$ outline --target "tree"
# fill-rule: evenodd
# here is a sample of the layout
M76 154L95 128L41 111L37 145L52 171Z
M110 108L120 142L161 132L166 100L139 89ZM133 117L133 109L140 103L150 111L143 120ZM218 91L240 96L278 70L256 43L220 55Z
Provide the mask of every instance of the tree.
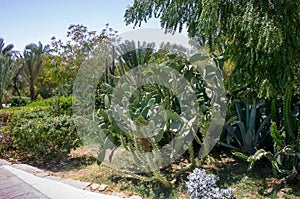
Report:
M61 90L67 90L67 94L72 94L72 86L77 74L80 67L85 60L90 59L99 47L104 44L109 44L113 39L116 35L117 31L112 30L106 23L106 27L100 32L94 31L90 31L86 26L82 25L70 25L67 32L68 41L64 43L59 39L52 37L52 41L51 46L55 54L52 54L47 61L46 66L48 70L53 71L51 78L55 83L55 84L60 83L56 89L58 93ZM47 75L46 73L42 75ZM50 82L46 83L49 84Z
M30 44L26 46L24 51L23 54L23 65L22 72L23 76L25 76L29 84L30 94L31 99L34 100L36 96L35 93L35 87L34 89L35 82L42 71L43 67L43 57L44 55L49 53L50 51L50 47L49 45L43 46L39 41L38 45L34 44Z
M161 22L161 26L170 32L181 31L186 25L190 37L196 37L201 44L207 46L212 54L218 54L218 57L231 62L235 67L232 75L227 82L227 87L234 93L244 93L244 95L253 95L253 97L273 97L277 95L283 95L286 85L296 81L294 70L300 67L300 11L300 1L272 0L263 0L259 1L253 0L246 1L242 0L212 0L208 1L186 0L187 1L177 0L162 1L154 0L147 0L141 1L135 0L132 6L127 9L124 16L126 24L141 25L141 22L146 22L152 17L160 18Z
M18 65L14 62L13 57L14 52L12 50L14 46L11 44L10 44L5 47L4 39L2 38L0 38L0 110L2 107L2 99L5 91L9 85L11 81L18 68Z
M12 50L14 46L12 45L14 44L8 44L5 48L4 45L5 47L4 39L2 38L0 38L0 54L3 55L7 54L11 55L13 52Z
M127 40L120 44L116 47L117 55L119 58L119 73L123 75L125 72L136 67L140 65L146 64L148 63L150 59L152 54L154 53L154 49L155 45L154 43L148 43L144 42L142 43L133 41L129 41Z

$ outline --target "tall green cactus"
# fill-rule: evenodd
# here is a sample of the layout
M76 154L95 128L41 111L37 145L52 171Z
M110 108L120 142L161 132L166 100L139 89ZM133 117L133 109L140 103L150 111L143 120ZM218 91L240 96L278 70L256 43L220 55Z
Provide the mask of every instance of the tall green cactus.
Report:
M277 122L278 116L278 111L277 106L276 99L273 99L271 102L271 119L273 122Z
M300 152L300 121L298 121L298 133L296 147L296 151L299 152Z
M273 122L270 127L270 129L271 135L273 139L276 144L276 146L280 147L282 149L284 146L284 140L280 134L277 127L275 122Z
M295 139L294 133L293 130L292 116L291 109L291 100L292 94L291 87L288 85L286 88L286 90L284 100L283 109L284 123L287 133L287 140L290 141L294 141Z

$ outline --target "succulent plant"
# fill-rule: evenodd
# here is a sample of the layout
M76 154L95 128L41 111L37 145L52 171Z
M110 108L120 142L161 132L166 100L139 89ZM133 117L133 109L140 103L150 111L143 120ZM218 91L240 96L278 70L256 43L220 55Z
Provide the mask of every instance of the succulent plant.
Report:
M188 190L190 197L190 199L216 199L229 198L233 198L233 191L231 188L225 189L219 189L216 184L216 183L219 179L217 175L211 174L207 174L205 170L200 168L197 168L193 170L193 172L187 177L188 181L186 182L186 186Z

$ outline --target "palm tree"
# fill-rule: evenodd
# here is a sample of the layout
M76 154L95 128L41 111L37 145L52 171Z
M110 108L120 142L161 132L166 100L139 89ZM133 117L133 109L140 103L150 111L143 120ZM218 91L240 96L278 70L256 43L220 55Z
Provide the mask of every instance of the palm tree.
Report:
M14 46L12 45L14 44L8 44L5 48L4 45L5 47L4 39L2 38L0 38L0 54L2 55L9 54L7 55L12 55L13 51L12 50Z
M49 45L43 46L39 41L38 45L34 44L30 44L26 46L24 51L23 54L23 64L22 73L23 75L27 80L29 84L30 94L32 100L34 100L36 96L35 95L35 90L34 86L35 82L42 71L43 67L43 57L44 55L49 53L50 51L50 47Z
M117 48L118 55L120 56L120 60L119 61L124 65L125 69L126 70L134 68L140 65L146 64L150 59L152 53L153 55L153 50L156 44L152 43L141 42L137 41L137 47L135 41L130 41L126 40L125 42L120 44Z
M8 87L11 82L12 78L19 68L18 66L13 59L13 55L14 53L12 50L14 46L11 44L10 44L5 47L4 39L2 38L0 38L0 110L2 107L2 99L5 91Z

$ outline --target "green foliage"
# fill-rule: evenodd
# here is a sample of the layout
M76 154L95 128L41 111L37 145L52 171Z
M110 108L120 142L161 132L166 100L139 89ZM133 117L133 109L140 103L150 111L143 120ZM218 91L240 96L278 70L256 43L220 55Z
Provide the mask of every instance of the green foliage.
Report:
M2 38L0 38L0 54L3 55L11 56L13 54L12 50L14 47L14 45L12 44L8 44L5 48L4 45L5 47L4 39Z
M261 145L265 139L269 134L270 116L266 115L262 110L265 102L261 101L260 103L255 103L251 104L245 103L243 109L240 104L235 104L236 109L236 113L238 117L238 120L228 122L224 127L226 131L227 135L226 139L226 143L220 142L221 145L228 147L249 155L253 154L256 150L260 143ZM235 141L235 145L233 144Z
M33 157L31 158L50 160L68 154L72 148L79 146L80 142L76 132L75 126L71 117L67 116L55 117L46 117L46 115L40 113L35 115L15 115L10 121L15 125L10 129L8 128L4 129L11 132L11 139L15 148L23 153L31 154Z
M175 0L165 1L159 1L151 0L143 1L135 0L132 6L127 9L124 16L126 24L141 25L142 22L147 22L151 17L160 18L161 26L170 32L181 31L185 25L190 36L198 38L200 43L209 47L212 53L222 54L224 60L229 60L236 66L226 85L229 91L234 95L238 92L245 98L251 94L255 97L270 97L283 95L286 82L296 82L299 86L299 74L296 75L294 68L299 68L300 55L300 38L298 33L300 30L300 17L299 13L300 3L297 1L256 1L252 0L248 1L238 0L232 1L224 0L198 1L194 0L188 1Z
M276 124L272 123L271 129L271 133L272 137L274 140L274 153L270 152L263 149L258 150L255 154L247 158L247 161L251 163L250 164L249 169L253 168L254 163L259 160L263 157L266 157L271 163L273 168L273 172L276 176L277 175L278 171L281 175L286 176L286 180L289 182L295 179L295 178L298 174L300 169L299 165L300 159L300 155L299 150L296 145L297 144L289 144L285 141L286 139L285 135L286 136L284 131L280 133L277 128ZM299 137L300 132L300 130L297 134L298 134Z
M12 79L20 67L15 61L13 58L13 54L12 49L13 49L13 45L11 44L7 45L4 49L4 41L1 37L0 40L0 110L2 107L2 99L5 92L10 84Z
M141 51L135 50L133 54L127 53L126 56L138 56L129 58L123 56L122 68L126 63L125 71L130 69L136 72L126 73L129 79L133 79L138 82L145 77L150 80L145 84L133 86L129 83L122 83L121 87L115 87L106 83L100 84L98 88L96 103L99 108L97 112L97 117L99 121L100 132L105 134L106 138L102 140L102 146L99 150L98 158L99 164L103 161L106 149L112 147L107 143L111 142L116 146L122 145L128 152L134 162L134 167L137 172L143 171L147 171L149 178L145 178L145 176L135 175L133 177L147 181L157 180L167 187L171 185L171 180L164 177L158 168L168 162L169 159L176 156L179 151L184 150L188 150L191 164L174 175L174 179L188 169L192 168L196 163L195 152L191 144L194 135L201 144L202 135L190 126L195 119L192 114L187 116L181 114L182 111L179 102L192 103L187 101L185 94L175 94L178 89L185 90L184 85L176 85L180 88L169 89L165 85L170 85L169 80L175 84L179 81L176 76L172 76L172 73L167 71L173 70L178 72L179 76L188 80L196 95L202 117L209 112L205 106L209 106L209 101L204 90L204 83L201 75L193 68L188 68L189 62L182 57L171 53L166 55L164 51L158 64L154 67L141 70L137 66L148 60L151 63L156 62L151 57L144 59L148 51ZM127 95L130 93L129 103L122 107L122 103L118 100ZM166 81L164 85L161 82L157 83L156 77L165 77L160 81ZM170 145L173 147L174 151L170 152L164 150ZM193 132L192 139L185 137L189 132ZM158 53L153 54L157 58ZM120 70L117 64L117 70ZM137 74L142 73L142 76ZM125 108L126 112L122 111Z
M45 59L45 70L42 75L38 82L41 89L41 91L44 87L49 88L44 92L51 96L56 95L64 96L68 96L72 94L72 89L73 83L77 75L79 69L85 61L93 57L95 53L98 53L97 49L101 48L105 45L109 44L113 41L116 36L116 32L110 28L107 23L106 26L99 34L97 31L91 31L85 26L77 24L79 25L70 25L67 32L67 36L68 40L64 43L59 39L52 37L51 45L52 49L55 53Z
M51 99L51 103L52 111L54 114L55 115L66 115L71 116L72 114L72 107L73 97L71 96L67 97L61 96L63 97L52 97Z
M289 86L287 86L284 98L283 109L284 125L286 129L287 133L287 139L291 140L295 140L295 138L294 133L293 133L295 129L293 127L291 108L291 100L292 94L291 87Z
M279 121L278 119L273 121L270 128L272 138L274 142L274 151L267 151L262 149L258 151L247 159L251 163L250 165L250 169L255 162L263 157L267 157L270 162L272 163L274 174L280 173L281 175L286 176L287 181L293 180L299 173L300 169L299 165L300 161L300 150L299 146L300 134L300 130L299 105L291 104L292 100L292 92L290 87L287 88L285 96L284 95L282 106L278 106L277 110L273 110L273 112L278 114L280 119ZM272 109L276 108L273 104Z
M11 102L11 106L25 106L31 102L32 101L28 98L20 97L22 98L17 97L19 98L14 98Z
M120 44L117 49L116 49L120 58L120 63L119 70L122 66L121 74L124 74L124 72L140 65L148 63L153 53L153 49L155 45L154 43L145 43L147 42L142 43L138 42L137 47L134 41L125 41L125 43Z
M23 66L21 69L20 74L22 77L29 85L30 95L32 101L36 98L35 87L36 80L37 80L43 69L43 56L49 53L50 51L50 47L49 45L43 46L40 41L38 45L34 44L30 44L26 46L22 57L20 58L22 62Z
M52 98L33 102L23 107L14 107L7 109L0 110L0 116L3 121L0 121L3 126L0 130L2 135L4 135L5 139L1 141L1 154L8 150L12 150L22 156L25 154L24 158L29 158L33 160L42 160L47 161L67 155L71 149L76 147L81 144L80 138L78 137L73 118L70 116L72 112L71 105L72 107L72 97L62 97L58 98Z
M271 135L274 141L274 142L278 147L283 148L284 146L284 141L283 137L279 132L278 130L275 122L273 122L270 127Z

